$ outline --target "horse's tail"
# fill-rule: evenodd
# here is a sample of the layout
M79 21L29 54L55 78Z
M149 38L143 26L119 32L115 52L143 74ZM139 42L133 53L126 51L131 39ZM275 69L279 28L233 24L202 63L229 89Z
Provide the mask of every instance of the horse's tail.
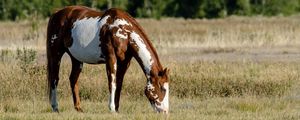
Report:
M51 15L48 22L47 31L47 46L48 48L50 44L53 44L53 40L60 39L61 39L61 35L62 29L64 25L64 19L62 14L64 13L61 13L65 11L62 10L60 10Z
M63 9L54 13L49 19L47 29L46 51L47 53L47 73L48 89L49 99L51 99L51 96L49 91L51 91L51 87L55 86L57 86L53 84L57 84L59 78L58 77L56 74L58 67L57 69L57 64L59 64L60 58L56 56L59 56L60 49L62 49L64 44L63 43L63 30L65 19L63 15L64 11L64 9Z

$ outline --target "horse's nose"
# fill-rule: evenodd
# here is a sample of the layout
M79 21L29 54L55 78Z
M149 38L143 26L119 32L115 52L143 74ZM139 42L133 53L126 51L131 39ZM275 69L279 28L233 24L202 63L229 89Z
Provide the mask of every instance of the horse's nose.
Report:
M168 114L168 112L169 114L168 109L157 109L158 114L159 113Z
M164 110L163 113L164 114L168 114L168 110Z

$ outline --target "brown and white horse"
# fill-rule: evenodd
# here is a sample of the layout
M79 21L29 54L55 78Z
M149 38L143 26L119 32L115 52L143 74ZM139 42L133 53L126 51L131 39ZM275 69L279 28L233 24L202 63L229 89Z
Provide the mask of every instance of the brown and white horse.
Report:
M70 80L74 104L76 110L81 112L79 92L78 78L84 63L95 64L106 64L106 68L110 95L109 102L109 107L112 112L117 112L119 107L120 93L122 88L122 84L124 76L133 56L137 60L143 71L147 79L145 90L145 94L153 107L157 112L161 112L168 113L169 105L168 69L163 69L156 52L153 46L146 35L144 31L134 18L125 12L114 8L107 10L104 12L99 12L86 7L78 6L70 6L58 11L51 16L48 24L47 35L47 54L48 64L47 68L48 72L49 98L53 111L58 112L57 91L57 87L59 79L59 70L61 58L65 52L71 57L72 64L72 68L69 80Z

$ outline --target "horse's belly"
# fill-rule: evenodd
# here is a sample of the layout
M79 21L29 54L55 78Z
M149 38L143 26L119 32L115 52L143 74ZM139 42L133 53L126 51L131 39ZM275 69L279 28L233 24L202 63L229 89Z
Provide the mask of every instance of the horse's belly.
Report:
M100 38L99 31L100 33L99 22L99 18L83 18L85 19L78 20L73 23L73 27L71 30L71 36L73 41L71 46L68 48L72 56L76 58L78 60L82 62L95 64L98 63L104 62L105 60L102 53L100 46L101 42L100 43Z

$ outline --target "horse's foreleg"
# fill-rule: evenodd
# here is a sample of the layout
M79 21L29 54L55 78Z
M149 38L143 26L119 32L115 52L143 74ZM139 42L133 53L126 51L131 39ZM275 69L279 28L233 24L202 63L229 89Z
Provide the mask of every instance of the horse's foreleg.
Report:
M78 83L78 78L82 69L83 63L79 61L72 57L71 59L72 61L72 68L71 73L69 78L72 92L74 105L75 109L80 112L83 112L80 106L79 88Z
M120 93L121 94L123 80L124 78L124 76L130 64L130 61L132 57L128 56L126 57L128 58L124 58L126 59L122 61L118 61L117 68L117 73L116 80L117 78L116 84L117 82L116 86L115 101L115 107L117 112L119 108Z
M117 64L117 60L114 54L110 54L107 58L106 68L108 79L108 83L110 95L109 103L109 107L111 111L111 112L115 112L116 111L115 106L115 101L114 103L115 98L116 86L116 78Z

